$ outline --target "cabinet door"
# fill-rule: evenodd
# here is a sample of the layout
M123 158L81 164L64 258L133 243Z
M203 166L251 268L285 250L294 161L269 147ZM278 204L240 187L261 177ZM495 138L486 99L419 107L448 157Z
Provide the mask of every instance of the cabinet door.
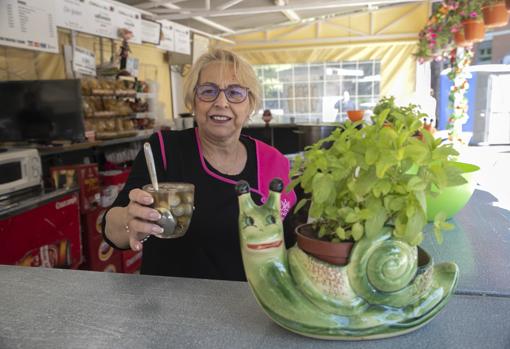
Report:
M487 93L488 99L487 109L488 121L488 144L506 144L510 143L510 100L508 97L508 86L510 86L510 74L500 75L492 74L489 78L488 89Z

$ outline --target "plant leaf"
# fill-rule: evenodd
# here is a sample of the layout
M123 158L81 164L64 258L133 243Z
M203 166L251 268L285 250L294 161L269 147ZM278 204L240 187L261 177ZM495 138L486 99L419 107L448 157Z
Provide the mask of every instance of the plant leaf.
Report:
M336 235L338 236L340 240L346 240L347 237L346 234L345 230L340 226L338 226L335 231Z
M314 178L312 184L313 192L313 200L320 204L328 202L333 193L334 196L334 182L331 175L322 173L317 173Z
M414 176L412 177L411 177L407 184L407 187L408 191L421 191L425 190L427 185L425 181L423 181L420 177Z
M364 231L363 225L358 222L354 223L351 230L353 238L357 241L360 240L363 235Z
M304 199L301 199L295 207L294 209L294 213L296 213L307 203L308 199L302 198Z

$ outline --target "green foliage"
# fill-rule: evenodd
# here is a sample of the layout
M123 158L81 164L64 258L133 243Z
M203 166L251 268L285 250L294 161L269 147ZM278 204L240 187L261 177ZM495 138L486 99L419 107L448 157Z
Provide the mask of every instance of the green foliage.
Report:
M359 240L365 235L369 238L376 238L383 230L383 226L392 226L394 236L415 246L423 240L422 230L427 223L426 195L431 195L433 186L438 191L447 186L461 184L465 182L452 158L459 154L449 145L444 145L423 129L420 119L422 115L415 106L397 107L394 102L394 97L382 99L374 109L373 125L347 122L327 137L306 149L303 158L296 159L291 172L292 176L296 176L290 186L300 185L309 198L301 201L294 210L300 210L306 202L310 202L309 216L315 219L321 237L328 237L334 241L350 239ZM440 231L449 227L439 215L435 223L435 233L438 241L441 241Z

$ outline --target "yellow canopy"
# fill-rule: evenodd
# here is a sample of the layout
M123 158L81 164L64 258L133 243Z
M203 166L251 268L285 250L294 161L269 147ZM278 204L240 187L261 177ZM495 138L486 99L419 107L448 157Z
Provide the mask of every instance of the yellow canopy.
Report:
M271 64L329 62L345 60L381 60L381 94L411 94L415 88L416 63L412 53L416 51L418 33L428 20L429 2L421 2L385 8L381 10L362 12L338 18L326 19L240 35L228 37L236 42L235 46L218 41L214 42L214 46L228 48L239 53L253 64Z

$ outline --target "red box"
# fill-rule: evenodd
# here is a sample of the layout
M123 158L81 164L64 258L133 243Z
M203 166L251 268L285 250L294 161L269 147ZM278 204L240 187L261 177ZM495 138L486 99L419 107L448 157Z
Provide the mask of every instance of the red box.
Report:
M100 191L98 164L91 164L69 165L53 167L50 168L50 174L54 184L55 188L69 188L73 186L78 185L80 189L80 209L83 214L94 210L99 206L100 198Z
M116 170L104 171L99 173L100 177L101 189L101 207L110 207L124 186L131 170L130 168L123 170Z
M83 216L83 235L82 233L85 260L84 269L96 271L122 272L122 258L121 253L113 248L104 241L101 232L101 224L102 218L106 211L105 209L97 209L84 215Z
M15 216L0 220L0 264L14 264L26 266L58 267L76 269L82 261L82 249L80 233L80 223L78 197L78 193L66 194L66 195L35 208Z
M139 273L139 272L141 265L142 255L142 251L136 251L129 250L125 251L122 251L122 272L125 273Z

